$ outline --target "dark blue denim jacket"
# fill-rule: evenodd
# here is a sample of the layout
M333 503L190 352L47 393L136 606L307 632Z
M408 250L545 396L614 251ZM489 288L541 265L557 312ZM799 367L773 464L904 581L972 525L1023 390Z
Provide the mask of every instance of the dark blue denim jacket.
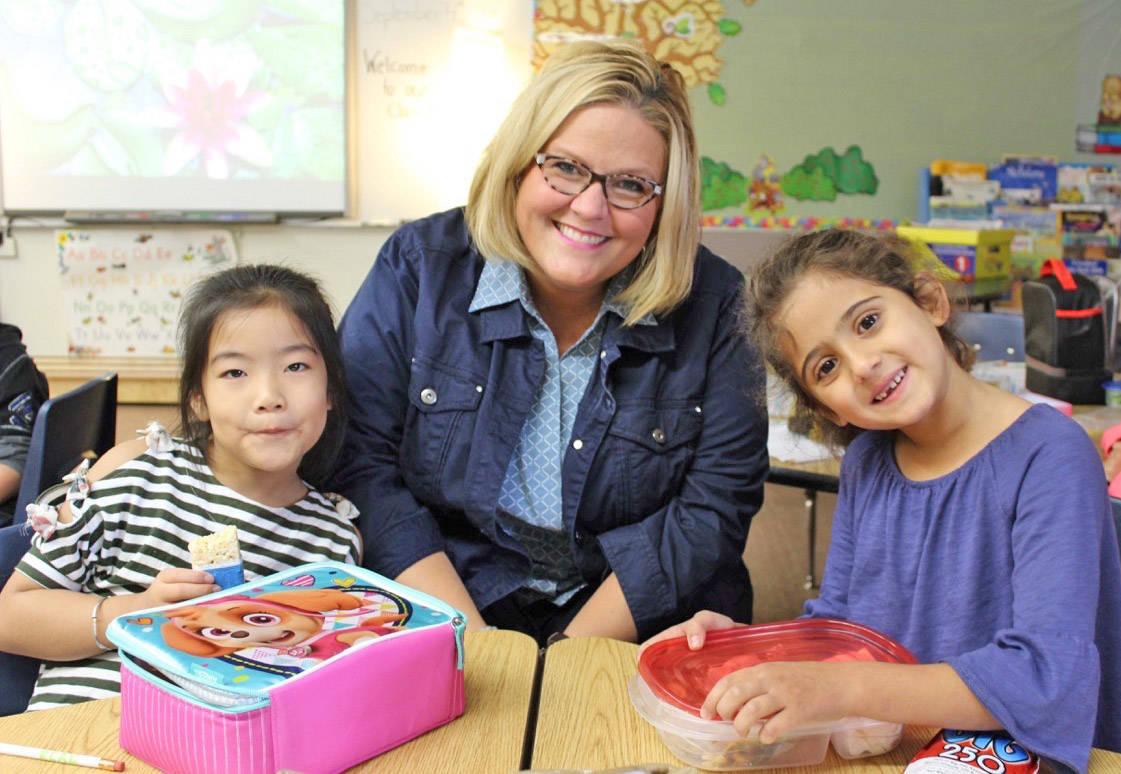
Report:
M470 245L461 210L456 209L405 225L390 236L339 326L354 405L334 487L358 505L367 567L392 578L430 553L446 552L480 610L511 592L526 579L531 562L519 543L497 526L494 505L544 369L542 345L532 337L518 302L473 313L467 311L485 260ZM765 414L756 397L763 377L761 361L738 333L743 277L737 270L701 247L691 295L656 326L623 327L613 314L603 335L600 363L582 400L562 468L563 521L585 579L595 586L613 570L617 576L642 638L707 607L750 621L751 586L741 558L750 520L761 504L767 467Z

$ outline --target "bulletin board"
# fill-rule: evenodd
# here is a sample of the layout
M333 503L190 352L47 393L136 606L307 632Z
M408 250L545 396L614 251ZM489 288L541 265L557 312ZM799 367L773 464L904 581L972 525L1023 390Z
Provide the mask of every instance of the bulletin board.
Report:
M354 88L353 130L357 152L357 212L352 214L369 224L392 225L465 203L471 178L481 154L517 94L529 79L534 4L528 0L414 0L408 3L391 0L356 0L351 80Z
M702 197L706 225L792 227L858 221L891 225L916 216L919 170L940 158L997 163L1003 154L1052 156L1067 161L1120 163L1121 156L1097 157L1076 150L1076 126L1095 122L1104 77L1121 73L1121 3L1113 0L801 0L535 0L534 63L571 40L614 38L635 40L682 73L688 86L701 159Z
M56 230L57 264L62 280L63 308L70 354L81 356L174 356L176 352L176 325L183 296L188 286L205 275L234 265L238 259L231 234L223 230L156 230L146 232L118 229L90 231L82 230Z

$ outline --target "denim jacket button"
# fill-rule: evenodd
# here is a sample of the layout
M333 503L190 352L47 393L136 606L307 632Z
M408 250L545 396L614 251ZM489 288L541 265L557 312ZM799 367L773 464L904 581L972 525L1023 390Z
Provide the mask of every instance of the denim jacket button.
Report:
M655 428L652 432L652 436L655 442L659 444L664 444L666 441L666 435L664 431L660 428Z
M436 404L438 398L435 390L431 388L423 388L420 393L420 400L425 404L430 406Z
M576 543L581 545L585 543L587 538L585 532L577 528L574 532L574 539Z

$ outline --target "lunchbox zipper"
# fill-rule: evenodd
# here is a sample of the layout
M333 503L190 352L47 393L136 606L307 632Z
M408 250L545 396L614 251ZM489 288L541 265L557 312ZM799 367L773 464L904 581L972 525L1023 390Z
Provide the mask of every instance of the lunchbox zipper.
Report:
M233 706L224 706L204 701L201 697L195 695L169 680L153 673L139 665L136 659L123 651L118 651L123 665L127 664L138 678L154 684L160 688L200 708L221 712L238 713L260 709L270 704L270 698L267 693L263 695L258 693L240 693L235 695L253 701ZM216 686L212 688L217 692L222 690ZM199 680L200 684L208 685Z

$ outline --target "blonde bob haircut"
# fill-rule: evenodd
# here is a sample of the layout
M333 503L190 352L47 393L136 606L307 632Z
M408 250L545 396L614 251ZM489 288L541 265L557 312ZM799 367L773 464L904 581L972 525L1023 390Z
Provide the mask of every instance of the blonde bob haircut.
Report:
M631 308L624 324L632 325L648 313L666 314L689 294L700 233L699 172L691 114L683 77L669 65L660 62L636 46L620 42L579 42L565 45L547 60L542 70L520 94L482 156L471 183L466 210L467 226L478 251L489 259L510 259L532 273L540 271L518 231L515 210L518 182L562 123L577 110L592 105L619 105L633 109L665 139L667 153L667 170L662 193L653 203L661 208L635 264L636 270L628 286L617 298Z

